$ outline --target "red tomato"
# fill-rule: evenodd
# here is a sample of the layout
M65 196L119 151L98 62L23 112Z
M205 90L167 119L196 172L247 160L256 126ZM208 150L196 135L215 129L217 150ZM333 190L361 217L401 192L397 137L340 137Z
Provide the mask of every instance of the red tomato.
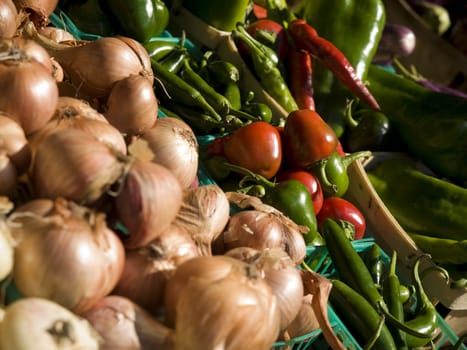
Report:
M267 9L264 7L254 3L253 6L253 12L256 18L260 19L262 18L266 18L267 16Z
M323 222L327 217L337 221L341 220L352 224L354 228L353 239L356 240L363 238L365 234L366 226L366 221L363 215L358 208L355 207L351 202L339 197L329 197L324 200L321 210L317 216L318 228L320 231Z
M284 158L289 168L296 168L305 169L318 161L327 157L336 150L338 143L338 139L334 131L321 117L317 112L309 109L302 109L291 112L288 116L285 122L283 134L284 150Z
M305 170L280 170L276 177L279 182L287 180L294 179L299 181L303 183L308 189L312 198L313 205L315 216L319 213L322 207L324 198L322 189L320 184L318 180L314 175L309 172Z
M246 168L255 173L263 176L268 179L270 179L275 176L279 169L282 161L282 148L281 139L277 128L266 122L258 121L246 125L223 137L219 138L213 143L208 146L208 152L212 155L222 155L232 164Z

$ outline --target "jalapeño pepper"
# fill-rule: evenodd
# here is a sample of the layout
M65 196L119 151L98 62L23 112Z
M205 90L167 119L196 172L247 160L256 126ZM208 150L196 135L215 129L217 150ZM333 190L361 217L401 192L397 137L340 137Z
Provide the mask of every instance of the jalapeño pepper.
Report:
M298 15L312 25L321 36L333 44L344 54L351 66L355 68L356 75L362 82L366 81L369 67L374 56L385 24L385 8L382 0L350 0L346 1L336 0L314 0L312 1L304 1L296 11ZM338 78L320 62L316 62L313 69L313 80L314 98L317 110L335 130L339 138L345 129L344 119L346 104L346 100L352 98L352 94ZM352 31L351 36L345 34Z

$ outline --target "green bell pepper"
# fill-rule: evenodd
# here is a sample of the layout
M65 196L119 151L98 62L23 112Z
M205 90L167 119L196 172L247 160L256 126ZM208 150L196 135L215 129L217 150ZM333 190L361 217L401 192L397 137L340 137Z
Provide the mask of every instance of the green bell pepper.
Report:
M112 15L123 32L123 34L143 43L154 37L160 36L167 26L169 21L169 10L163 1L159 0L105 0L105 5L109 10Z
M467 99L458 96L432 91L402 76L388 72L378 66L371 66L369 72L368 79L374 95L380 105L382 110L392 123L408 151L418 158L440 177L445 177L464 187L467 185Z
M333 43L346 57L351 65L355 68L356 74L361 81L365 82L371 62L376 52L386 20L385 6L382 0L350 0L346 1L336 0L315 0L311 1L303 1L297 13L317 30L320 36ZM334 74L317 61L313 69L313 80L314 96L318 112L334 129L339 138L345 130L344 118L347 99L352 99L353 95Z

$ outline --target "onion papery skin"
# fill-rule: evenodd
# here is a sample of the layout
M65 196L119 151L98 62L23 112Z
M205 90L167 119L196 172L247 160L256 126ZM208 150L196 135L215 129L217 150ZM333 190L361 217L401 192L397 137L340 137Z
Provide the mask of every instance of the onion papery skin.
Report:
M107 98L109 95L114 84L119 81L131 75L136 75L140 74L144 76L152 83L153 77L148 54L145 52L146 57L139 56L142 52L133 50L135 49L124 41L117 37L104 37L96 40L75 46L63 46L54 50L49 50L49 54L57 60L64 70L65 74L75 86L79 86L84 94L96 98ZM136 46L142 46L134 40L130 42Z
M60 96L58 100L57 108L53 117L45 126L35 133L29 138L31 144L37 144L49 134L58 130L65 128L74 128L79 129L93 136L99 141L105 144L118 153L127 154L127 148L125 140L122 134L115 127L110 124L104 116L84 101L76 98Z
M124 270L120 279L112 294L123 296L128 298L149 312L153 315L160 315L163 303L165 288L167 280L172 276L178 266L185 261L199 255L197 246L188 233L181 228L172 224L160 237L154 240L144 247L135 249L128 249L126 252Z
M212 255L212 244L222 233L230 217L230 205L225 193L222 188L215 184L209 184L207 185L186 189L184 193L181 207L173 223L182 227L189 232L199 248L201 255Z
M228 251L226 255L239 259L251 265L254 265L259 274L268 284L277 298L281 316L281 330L285 330L298 314L302 304L302 298L304 294L304 289L301 276L294 263L286 252L282 249L278 247L268 249L256 250L246 247L240 247Z
M300 337L307 334L320 328L320 326L315 314L314 310L312 306L312 299L319 296L317 295L307 294L302 297L302 304L298 313L294 320L288 325L287 330L288 335L292 338Z
M175 343L174 331L165 326L145 310L127 298L115 295L111 295L103 298L99 301L89 310L83 315L100 335L103 341L99 350L113 350L117 349L134 350L154 349L161 350L170 350L174 349Z
M178 267L173 277L167 285L176 284L177 295L173 300L176 313L175 321L176 343L176 349L191 349L195 350L208 349L270 349L279 335L279 315L276 297L272 293L268 284L257 276L254 267L243 262L226 256L201 256L187 261ZM175 291L168 287L166 291L170 293Z
M161 165L152 162L148 160L143 160L135 159L132 163L123 181L122 187L115 199L115 205L117 217L126 228L129 234L123 237L123 242L126 248L132 249L142 247L160 236L169 227L179 211L182 201L182 197L183 193L180 184L171 171Z
M44 126L52 117L56 107L58 98L58 89L56 81L43 65L33 60L11 60L0 62L0 91L2 91L0 98L0 112L16 121L23 129L27 136Z
M63 42L76 40L76 38L69 32L63 29L55 27L48 26L43 28L38 28L38 33L58 43Z
M29 14L29 17L34 23L37 27L42 27L48 24L49 22L48 18L53 12L56 8L58 4L59 0L12 0L15 4L18 11L24 11Z
M122 175L127 165L127 161L118 153L91 135L82 130L71 128L65 128L49 134L32 149L33 159L30 173L30 177L37 197L55 198L64 197L82 204L92 204L102 197L108 190Z
M107 119L114 127L127 136L137 136L149 129L156 123L158 111L158 102L154 91L152 82L144 76L132 74L114 84L107 99L105 115Z
M171 117L159 118L156 124L151 128L142 134L141 138L147 141L149 147L155 155L153 161L170 169L180 182L183 189L187 189L194 181L197 175L199 156L199 146L194 132L190 126L182 120Z
M0 39L7 39L11 38L15 35L17 27L17 21L18 13L15 4L10 0L0 0Z
M302 234L276 213L253 209L248 209L237 212L231 215L228 223L223 233L224 247L226 251L239 247L250 247L259 250L270 248L282 248L290 257L296 266L302 262L306 254L306 245Z
M0 349L4 350L9 349L21 350L36 349L58 350L63 349L80 349L95 350L100 349L100 337L87 320L83 319L62 306L50 300L42 298L36 298L31 297L19 299L6 307L3 322L0 322Z
M16 242L13 273L14 283L21 295L27 297L42 297L53 301L79 314L91 308L97 301L111 292L117 283L123 271L125 252L119 237L106 226L105 215L61 198L50 204L45 204L44 200L32 201L26 206L15 209L9 218L11 233ZM45 215L44 212L47 208L51 208Z

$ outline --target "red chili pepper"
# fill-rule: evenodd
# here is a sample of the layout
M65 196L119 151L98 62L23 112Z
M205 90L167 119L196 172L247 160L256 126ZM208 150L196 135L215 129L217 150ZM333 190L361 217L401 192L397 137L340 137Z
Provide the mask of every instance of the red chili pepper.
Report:
M331 42L319 36L316 30L303 19L296 19L290 23L288 30L297 48L308 51L311 55L317 59L327 68L332 71L337 78L353 93L370 107L380 110L380 106L367 88L357 75L354 68L343 53Z
M288 70L289 74L289 80L291 93L300 109L308 109L315 110L315 105L313 96L312 73L313 69L311 56L307 51L298 49L292 49L289 54L289 66Z

